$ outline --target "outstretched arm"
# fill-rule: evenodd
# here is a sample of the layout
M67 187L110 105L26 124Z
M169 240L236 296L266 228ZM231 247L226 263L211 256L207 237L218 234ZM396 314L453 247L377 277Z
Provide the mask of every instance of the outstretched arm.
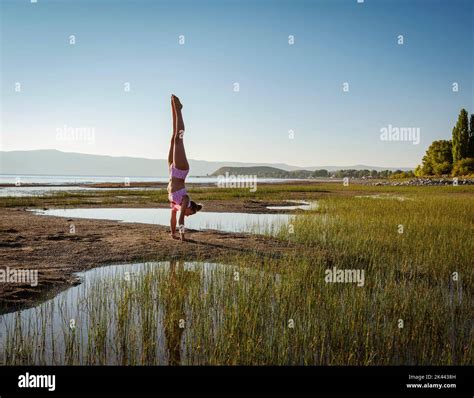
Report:
M181 207L181 209L179 219L179 229L181 240L184 241L184 222L186 210L188 206L189 200L189 196L185 195L182 200Z
M172 209L171 212L170 226L171 228L171 234L170 234L172 238L176 238L176 227L177 219L176 210Z

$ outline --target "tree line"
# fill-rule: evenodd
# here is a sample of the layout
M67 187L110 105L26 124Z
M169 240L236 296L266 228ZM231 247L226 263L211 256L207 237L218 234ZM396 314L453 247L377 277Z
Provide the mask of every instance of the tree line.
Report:
M415 176L437 176L441 175L464 176L474 174L474 114L469 115L465 109L461 109L458 119L452 131L452 136L451 140L435 140L429 147L419 166L415 170Z
M325 178L345 178L345 177L362 179L381 178L407 178L414 177L413 171L391 170L379 170L381 171L365 169L361 170L353 169L343 169L334 171L330 171L326 169L320 169L312 171L308 170L301 170L287 171L280 169L272 169L268 168L265 170L261 170L256 173L258 177L269 178L292 178L296 179Z

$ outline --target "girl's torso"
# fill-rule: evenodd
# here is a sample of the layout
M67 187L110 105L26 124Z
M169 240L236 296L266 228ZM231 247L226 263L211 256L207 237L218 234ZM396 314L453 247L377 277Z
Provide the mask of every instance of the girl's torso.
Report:
M184 188L185 188L185 182L184 180L172 177L170 177L170 179L167 190L169 194L170 193L175 192Z
M168 186L168 192L170 193L178 191L184 188L185 188L185 179L188 173L189 173L189 169L183 170L179 169L174 166L174 164L170 164L169 166L170 180Z

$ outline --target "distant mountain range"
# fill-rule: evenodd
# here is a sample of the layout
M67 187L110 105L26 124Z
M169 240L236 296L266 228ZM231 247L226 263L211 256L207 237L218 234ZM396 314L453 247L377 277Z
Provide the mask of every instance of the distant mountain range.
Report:
M77 153L54 150L30 150L28 151L0 151L0 174L39 175L63 175L86 176L121 176L162 177L168 175L167 159L151 159L131 157L118 157ZM368 170L411 170L412 168L401 167L397 168L391 168L376 166L361 165L345 166L322 166L300 167L279 163L275 164L213 161L194 160L190 159L190 176L204 176L213 174L219 169L225 167L251 167L258 166L269 167L289 171L305 170L312 171L322 169L332 171L344 169Z

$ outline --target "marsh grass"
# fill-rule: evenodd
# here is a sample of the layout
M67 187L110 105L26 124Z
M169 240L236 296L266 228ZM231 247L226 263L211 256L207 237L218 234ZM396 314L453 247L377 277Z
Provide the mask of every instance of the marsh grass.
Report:
M247 188L219 188L215 186L203 187L189 186L188 191L195 201L220 200L290 200L322 198L332 195L382 194L391 193L417 195L425 195L434 194L438 195L465 194L470 194L474 193L474 187L469 185L451 186L380 186L353 184L346 186L339 182L329 183L303 183L299 184L259 184L256 191L252 192ZM63 191L46 194L45 196L19 197L0 197L0 207L39 207L43 206L66 207L89 206L124 206L132 204L136 206L154 204L164 204L168 202L168 195L165 189L112 189L102 190L98 189L93 191Z
M474 218L474 203L471 196L451 195L448 199L444 193L436 195L413 194L408 201L375 200L371 198L336 197L322 201L317 215L303 215L295 218L292 235L285 228L280 231L279 238L323 250L328 253L322 268L365 269L365 286L361 288L326 285L322 292L329 290L330 297L323 298L320 303L325 308L323 320L329 320L331 340L336 336L346 339L345 345L350 345L349 338L358 341L357 347L365 346L371 350L360 357L354 352L337 363L355 363L464 364L473 363L473 284L472 257L474 242L471 235ZM333 318L336 308L326 306L340 299L343 315L339 320ZM348 288L348 296L337 290ZM398 320L403 320L403 328L397 328ZM366 335L365 344L360 339Z
M473 241L471 237L474 213L474 204L468 191L453 192L451 187L442 187L435 191L407 190L403 192L410 200L380 200L341 195L320 199L318 210L298 215L290 220L290 225L281 225L269 231L286 245L290 241L295 249L281 259L272 258L272 253L228 255L218 260L219 264L173 262L163 265L147 264L127 281L121 272L91 281L71 307L65 302L48 301L31 311L0 317L3 337L0 349L0 361L4 364L176 364L283 365L434 365L473 364ZM363 269L366 283L360 287L353 283L325 283L325 269ZM76 329L70 329L70 319L75 319Z

